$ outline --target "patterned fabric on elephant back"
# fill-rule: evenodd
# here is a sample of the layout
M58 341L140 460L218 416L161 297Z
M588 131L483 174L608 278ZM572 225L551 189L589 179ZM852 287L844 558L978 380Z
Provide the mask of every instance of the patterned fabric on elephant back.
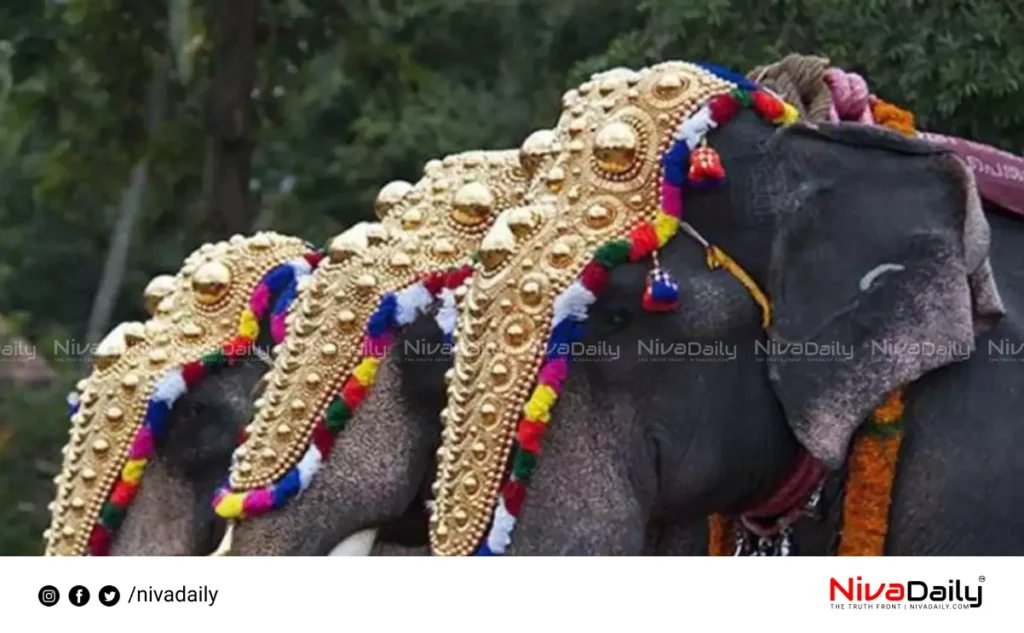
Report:
M205 245L190 255L177 275L156 277L146 289L146 305L153 317L145 323L123 323L113 330L95 350L93 371L68 398L72 425L54 500L50 527L44 535L47 555L106 555L112 538L136 494L146 466L166 430L174 403L211 373L253 352L263 324L270 323L271 336L282 324L298 284L319 263L321 256L300 240L271 233L259 233L246 239L238 235L229 241Z
M216 513L226 519L245 519L278 508L307 487L372 384L380 362L390 348L396 329L408 325L437 304L435 319L448 340L455 327L456 300L472 270L471 262L480 241L500 211L518 205L532 175L543 165L550 150L550 132L541 131L528 138L520 150L465 152L426 164L425 177L416 184L393 183L383 188L378 199L379 224L359 226L333 240L330 250L330 261L321 266L301 293L295 315L289 320L285 342L272 370L245 443L236 451L229 479L213 499ZM231 547L229 534L221 550Z

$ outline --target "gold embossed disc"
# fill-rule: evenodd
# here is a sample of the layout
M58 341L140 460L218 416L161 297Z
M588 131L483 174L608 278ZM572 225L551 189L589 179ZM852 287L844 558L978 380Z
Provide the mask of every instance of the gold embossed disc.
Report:
M259 233L249 238L205 245L191 254L175 277L161 277L147 289L147 302L158 298L154 316L144 324L132 323L119 325L97 348L95 370L80 384L80 408L73 417L46 540L46 555L83 555L101 507L127 458L128 447L142 423L153 386L169 369L178 367L220 347L236 334L241 312L248 306L250 294L263 275L275 266L309 252L301 240L272 233Z
M660 155L668 149L673 131L682 118L692 115L705 98L733 87L696 66L680 62L666 62L638 72L620 68L599 74L563 97L564 110L552 138L540 139L558 149L551 163L537 171L523 207L505 211L482 242L481 254L482 271L474 276L462 306L438 467L436 500L430 526L431 548L438 555L471 555L487 529L522 408L535 381L551 329L554 299L571 284L602 243L625 236L637 222L653 220L660 201Z
M289 326L284 345L267 380L268 385L245 444L235 454L230 476L230 488L237 493L264 487L282 478L306 452L315 423L360 359L366 324L385 294L411 287L424 273L441 272L466 262L500 210L520 204L529 178L521 166L518 151L472 151L428 163L424 178L409 188L392 185L380 194L389 204L382 224L358 230L356 236L344 234L331 243L339 255L316 270L308 287L299 294L297 316ZM382 242L364 239L367 234L382 235ZM404 195L397 201L390 196L399 188Z

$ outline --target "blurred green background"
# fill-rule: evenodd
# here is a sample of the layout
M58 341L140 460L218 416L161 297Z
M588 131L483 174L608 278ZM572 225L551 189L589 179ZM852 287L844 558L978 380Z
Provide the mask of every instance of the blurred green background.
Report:
M745 71L793 52L825 55L840 67L864 73L876 94L914 110L921 128L980 140L1019 154L1024 146L1024 11L1017 0L447 0L263 0L13 0L0 7L0 392L0 554L38 554L67 427L64 393L88 370L79 360L60 353L58 341L94 342L119 320L142 319L141 291L152 275L177 271L184 256L203 242L263 228L299 235L319 244L356 221L372 218L371 203L379 187L396 177L416 181L426 160L469 148L516 148L531 130L554 124L563 92L595 71L618 65L637 67L664 59L707 60Z

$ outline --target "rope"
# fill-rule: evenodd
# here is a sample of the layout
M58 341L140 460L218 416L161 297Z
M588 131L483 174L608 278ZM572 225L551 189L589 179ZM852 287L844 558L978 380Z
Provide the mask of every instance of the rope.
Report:
M785 101L794 105L800 112L801 118L813 121L829 121L834 120L831 115L835 110L833 99L833 90L827 78L830 67L830 59L822 57L796 54L791 54L774 63L757 67L746 76L752 80L774 92ZM837 77L830 80L838 84L841 83ZM842 88L848 88L844 82Z

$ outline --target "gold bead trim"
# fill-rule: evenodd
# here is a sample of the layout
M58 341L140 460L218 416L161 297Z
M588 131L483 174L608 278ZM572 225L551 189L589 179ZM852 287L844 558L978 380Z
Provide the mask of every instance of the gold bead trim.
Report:
M107 350L104 359L79 386L81 407L73 417L60 475L56 479L56 499L45 543L45 555L83 555L102 506L127 459L127 450L144 417L155 383L169 368L178 367L216 349L235 335L239 319L252 291L263 275L275 266L309 252L301 240L270 233L259 233L247 239L239 236L230 241L205 245L191 254L175 276L151 282L145 299L152 304L156 288L161 294L155 316L144 324L123 324L114 329L99 347ZM214 281L225 279L221 274L226 268L228 286L199 284L203 292L213 289L215 297L196 298L194 275L212 262L218 264Z
M528 181L516 150L490 152L476 151L454 155L427 164L424 178L409 188L403 198L392 203L380 226L388 237L381 244L364 246L360 252L343 261L322 265L313 273L311 287L319 288L321 299L314 299L308 291L299 294L297 315L288 325L286 345L268 376L268 387L254 419L248 439L236 453L230 476L230 487L238 493L270 485L282 477L305 455L314 425L360 360L366 323L386 293L399 292L415 283L422 274L445 270L467 259L503 208L521 203ZM317 367L317 380L311 381L299 368ZM307 314L317 313L315 325Z
M481 258L484 272L471 279L457 331L456 357L449 385L441 448L438 455L437 493L430 523L430 539L433 552L440 555L471 555L487 529L523 406L534 385L550 335L554 299L573 282L601 244L626 235L639 222L652 220L658 209L661 180L659 158L668 147L677 122L693 114L706 98L733 87L691 63L667 62L639 71L616 69L596 75L563 98L565 109L554 131L554 145L560 147L547 170L539 170L525 197L527 208L546 209L543 222L518 237L505 257ZM503 225L500 218L483 242L496 242Z

